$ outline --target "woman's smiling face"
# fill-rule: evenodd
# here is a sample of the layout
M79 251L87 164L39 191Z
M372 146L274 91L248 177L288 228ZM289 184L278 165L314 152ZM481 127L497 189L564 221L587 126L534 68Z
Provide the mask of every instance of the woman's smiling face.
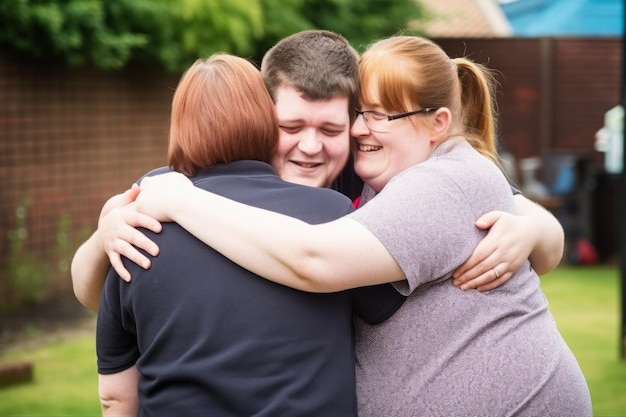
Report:
M433 149L428 130L424 124L411 119L418 117L432 117L424 114L418 114L408 117L384 122L387 131L383 133L371 131L366 124L362 115L358 115L354 121L351 130L351 135L354 141L354 170L360 178L377 192L381 191L384 186L397 174L412 166L424 161L428 158ZM370 105L359 110L370 110L387 113L380 105Z

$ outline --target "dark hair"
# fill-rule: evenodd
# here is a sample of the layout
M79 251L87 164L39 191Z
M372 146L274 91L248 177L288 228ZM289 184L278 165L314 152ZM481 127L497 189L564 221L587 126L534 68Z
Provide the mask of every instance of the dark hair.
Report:
M216 54L207 59L199 59L185 72L180 81L173 97L168 155L168 164L174 170L193 177L200 168L210 167L215 164L247 159L269 162L278 142L278 123L273 103L257 68L245 59L225 54Z
M274 99L277 89L286 86L293 87L299 91L307 98L313 100L328 100L340 96L349 98L351 109L357 102L359 85L358 54L344 37L336 33L323 30L307 30L296 33L285 38L280 41L266 53L262 61L261 70L266 86Z

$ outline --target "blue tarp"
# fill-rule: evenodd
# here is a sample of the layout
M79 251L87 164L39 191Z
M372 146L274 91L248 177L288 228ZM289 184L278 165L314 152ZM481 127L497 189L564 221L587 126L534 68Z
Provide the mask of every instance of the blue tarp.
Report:
M514 36L526 36L530 37L545 36L623 36L624 30L624 0L501 0L502 9L512 27Z

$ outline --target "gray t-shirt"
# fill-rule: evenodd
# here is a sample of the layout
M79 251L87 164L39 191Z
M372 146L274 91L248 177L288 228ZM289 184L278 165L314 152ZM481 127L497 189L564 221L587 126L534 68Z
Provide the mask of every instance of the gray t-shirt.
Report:
M450 279L453 270L466 260L485 233L474 226L474 222L484 213L494 210L515 211L510 185L497 167L477 152L463 139L454 137L437 148L428 160L400 173L374 198L350 216L376 235L394 257L408 279L394 284L398 291L409 296L404 305L387 322L372 326L356 319L357 391L360 417L401 416L583 416L592 415L589 391L577 361L559 333L536 275L527 261L507 283L497 289L482 293L475 290L463 291L453 286Z

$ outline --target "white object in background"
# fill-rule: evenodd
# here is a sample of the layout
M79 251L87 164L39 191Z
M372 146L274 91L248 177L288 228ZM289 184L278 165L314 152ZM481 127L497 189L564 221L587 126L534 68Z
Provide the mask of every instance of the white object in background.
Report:
M604 157L605 172L612 174L621 174L623 167L623 131L624 111L623 106L619 105L612 108L605 113L604 122L604 127L597 131L595 137L595 150L605 153Z
M536 198L544 198L549 196L548 188L536 178L536 174L541 165L541 161L539 157L532 157L528 158L520 159L520 169L523 182L522 191L525 196L531 199Z

